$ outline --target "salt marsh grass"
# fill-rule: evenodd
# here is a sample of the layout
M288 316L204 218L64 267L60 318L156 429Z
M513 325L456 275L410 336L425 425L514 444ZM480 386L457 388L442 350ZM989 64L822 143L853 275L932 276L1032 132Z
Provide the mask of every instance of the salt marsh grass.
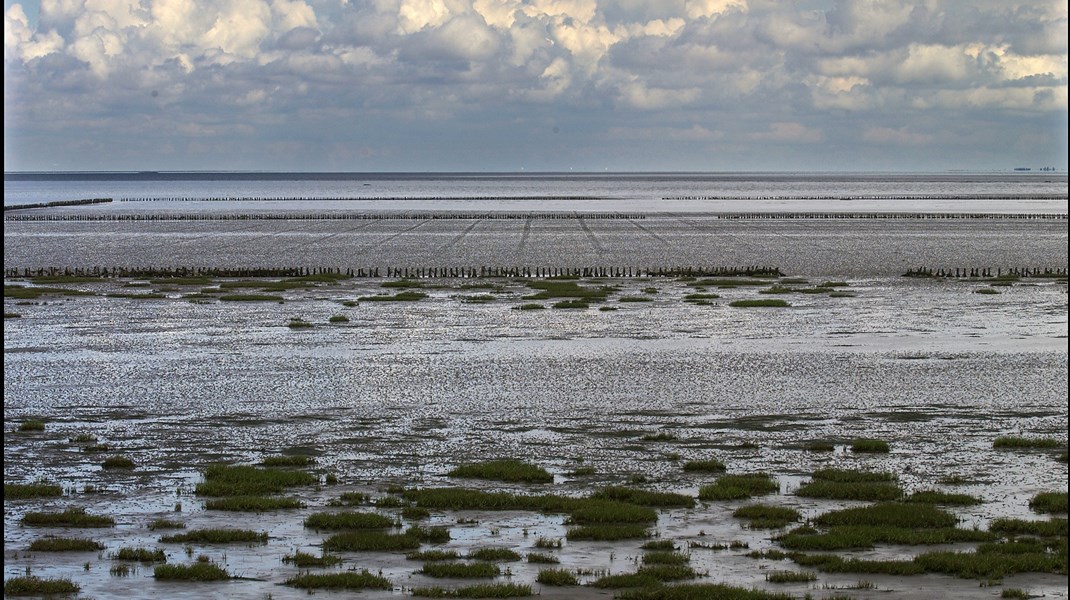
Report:
M789 307L792 305L786 301L779 299L745 299L728 302L730 307L739 308L766 307L771 307L775 308L780 307Z
M312 465L315 461L312 457L305 455L281 455L279 456L270 456L266 457L262 460L261 465L267 467L304 467Z
M1060 440L1055 438L1033 437L1009 436L1000 436L994 440L993 447L999 449L1051 449L1066 447L1066 440Z
M195 529L184 533L161 537L159 541L163 543L185 543L208 544L243 543L252 544L266 544L268 539L267 533L241 529L214 529Z
M532 588L528 585L509 583L495 583L491 584L479 584L449 589L436 586L413 588L412 595L416 597L439 598L504 598L527 597L532 595Z
M59 497L63 496L63 489L58 485L40 482L41 483L21 484L4 483L4 500L40 498Z
M885 501L899 499L904 493L898 485L894 474L877 472L831 469L824 469L815 472L810 481L796 490L795 495L805 497L844 500Z
M109 516L88 514L83 507L72 507L58 513L42 512L29 512L25 514L21 522L25 526L60 527L75 527L94 528L111 527L115 525L115 520Z
M34 540L27 549L31 551L50 552L95 552L104 549L104 545L91 539L83 538L47 537Z
M107 457L103 462L102 467L107 470L120 469L133 469L135 465L134 461L127 457L120 455L115 455Z
M456 467L447 474L451 477L484 479L507 482L546 483L553 483L553 475L540 467L511 459L502 459L479 463L469 464Z
M346 512L328 513L323 512L310 515L304 521L304 527L319 530L366 529L380 529L392 527L397 524L393 519L377 513L355 512Z
M703 460L695 460L687 461L682 467L684 471L693 472L723 472L726 470L726 466L722 461L715 459L705 459Z
M79 592L81 588L69 579L65 578L40 578L31 576L15 577L5 580L4 587L4 593L5 597L24 596L45 596L75 594Z
M981 504L984 501L980 498L966 494L951 493L935 490L919 490L902 499L903 502L913 503L936 504L965 506Z
M572 586L579 585L578 579L575 573L567 569L541 569L538 574L536 580L540 584L552 586Z
M306 472L272 468L259 468L251 466L217 465L209 465L205 471L205 481L196 486L196 494L204 496L253 496L279 493L288 487L311 485L318 483L318 478Z
M1032 510L1039 513L1066 513L1068 510L1068 496L1067 492L1044 492L1036 495L1030 500L1029 505Z
M154 568L153 577L158 580L189 581L202 582L228 580L231 576L226 570L214 563L199 561L188 565L159 565Z
M740 507L733 512L734 517L748 520L748 526L753 529L775 529L784 527L793 522L797 521L802 517L798 511L792 508L757 504Z
M44 421L31 419L24 421L19 424L18 431L23 432L40 432L45 431L46 425Z
M818 580L816 574L812 572L788 571L774 571L766 574L766 580L772 583L807 583Z
M693 497L679 493L651 491L621 486L610 486L597 490L589 496L593 500L608 500L643 506L667 508L691 508L696 504Z
M166 555L162 549L150 549L142 547L133 548L125 547L121 547L112 557L118 560L124 560L149 563L156 562L166 562Z
M759 495L765 495L779 492L779 484L772 476L766 473L756 473L754 474L732 475L725 475L716 480L715 483L703 486L699 490L699 499L704 501L721 500L737 500Z
M561 561L559 558L549 553L531 552L527 553L525 558L528 563L537 564L557 564Z
M626 590L617 595L621 600L708 600L712 599L721 600L796 600L796 596L788 594L731 586L724 584L678 584L673 586L644 588L632 590Z
M431 562L424 565L420 572L431 577L442 578L491 578L500 575L501 571L498 566L487 562L472 563L452 562Z
M856 453L886 453L890 452L890 446L886 441L875 439L857 439L852 442L851 447L852 451Z
M306 504L296 498L288 497L246 496L229 496L207 500L204 507L208 510L216 510L240 512L264 512L277 510L305 508Z
M406 534L395 534L372 530L355 530L332 535L322 542L325 551L339 552L346 551L377 551L384 552L417 550L422 543L417 537Z
M387 579L381 576L372 574L367 570L338 573L330 573L322 574L304 573L286 580L283 585L306 589L311 593L316 589L343 590L352 590L375 589L388 590L393 588L393 584Z

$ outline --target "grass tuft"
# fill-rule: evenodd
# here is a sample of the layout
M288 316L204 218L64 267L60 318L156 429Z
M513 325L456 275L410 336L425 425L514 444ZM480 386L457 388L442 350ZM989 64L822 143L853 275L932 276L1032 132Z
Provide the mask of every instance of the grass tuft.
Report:
M753 529L775 529L784 527L793 522L798 521L801 517L800 513L794 509L783 507L756 504L740 507L733 512L733 517L749 520L748 526Z
M766 473L757 473L753 474L733 475L725 475L717 479L715 483L703 486L699 490L699 499L707 501L718 500L736 500L748 498L753 496L771 494L779 491L779 484L772 476Z
M84 538L47 537L35 540L27 547L30 551L53 552L94 552L104 549L103 545L90 539Z
M311 590L316 589L349 590L375 589L388 590L393 589L393 584L387 579L381 576L372 574L367 569L359 572L354 571L322 574L304 573L286 580L283 585Z
M538 574L536 580L540 584L552 586L574 586L579 584L576 574L569 570L565 569L541 569Z
M188 532L159 538L161 543L204 543L209 544L232 543L251 543L266 544L268 537L267 532L258 532L250 530L232 529L195 529Z
M993 447L998 449L1002 448L1019 449L1051 449L1065 447L1066 441L1053 438L1023 437L1019 436L1000 436L994 440Z
M365 529L381 529L391 527L396 523L393 519L377 513L351 512L329 513L322 512L312 514L305 519L304 526L311 529L322 530Z
M888 443L882 440L872 439L857 439L852 442L851 448L854 453L886 453L890 452L890 447Z
M87 514L84 508L76 507L71 507L59 513L35 512L29 512L23 518L21 523L26 526L65 527L88 527L97 528L115 526L113 517Z
M216 464L208 466L205 471L205 481L196 486L196 494L204 496L255 496L280 493L287 487L310 485L318 484L318 478L306 472L273 468L260 468L242 465L237 466Z
M520 554L508 548L479 548L469 552L467 558L470 559L485 561L502 561L506 562L513 561L518 561L522 558Z
M532 595L531 586L509 583L495 583L493 584L480 584L451 589L436 586L430 587L416 588L412 589L412 595L417 597L438 598L502 598L527 597Z
M722 461L715 459L706 459L704 460L694 460L686 462L683 466L683 470L689 472L723 472L727 469L725 465Z
M198 562L187 565L159 565L154 568L153 577L158 580L210 581L217 581L230 579L229 573L221 567L211 562Z
M548 483L553 483L553 475L540 467L511 459L503 459L460 466L450 471L447 475L451 477L484 479L507 482Z
M7 500L36 498L61 497L63 494L62 486L44 483L18 484L12 484L4 483L4 499Z
M438 578L491 578L500 575L501 571L498 566L487 562L475 563L447 562L431 562L424 565L420 572L425 575Z
M166 562L166 555L162 549L155 549L151 550L143 547L133 548L122 547L114 556L115 559L150 563L155 562Z
M6 580L4 584L4 596L48 596L56 594L74 594L79 592L81 588L69 579L44 579L32 576L16 577Z
M1044 492L1036 495L1030 500L1029 505L1032 510L1039 513L1066 513L1068 510L1068 492Z
M790 307L791 304L781 299L745 299L730 302L728 306L738 308L761 307Z
M107 470L114 469L131 469L135 467L135 463L127 457L119 455L108 456L103 462L102 467Z

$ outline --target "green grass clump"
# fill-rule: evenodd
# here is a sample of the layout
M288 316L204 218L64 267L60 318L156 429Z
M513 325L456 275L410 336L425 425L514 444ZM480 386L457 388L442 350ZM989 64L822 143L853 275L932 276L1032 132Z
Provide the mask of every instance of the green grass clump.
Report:
M221 567L213 563L207 562L198 562L188 565L159 565L154 568L153 577L158 580L210 581L217 581L230 579L229 573Z
M377 513L351 512L331 513L313 513L304 520L304 527L319 530L362 529L379 529L391 527L396 523L393 519Z
M542 304L534 303L527 303L519 305L513 307L514 310L543 310L546 308Z
M1001 591L1000 598L1005 598L1019 600L1028 600L1031 596L1024 590L1016 588L1006 588Z
M851 549L868 549L877 544L918 545L950 544L960 542L981 542L995 540L994 534L985 531L954 528L913 529L893 526L838 526L830 528L824 534L807 527L800 527L776 539L780 545L791 550L828 551Z
M727 469L725 465L722 461L715 459L706 459L704 460L697 460L687 461L683 466L683 470L689 472L723 472Z
M480 584L448 589L436 586L430 587L416 588L412 589L412 595L416 597L441 598L504 598L527 597L532 595L531 586L509 583L494 583L492 584Z
M135 467L135 463L127 457L119 455L108 456L103 462L101 466L105 469L131 469Z
M486 561L518 561L522 558L520 554L508 548L479 548L469 552L467 558L470 559Z
M4 586L4 596L47 596L59 594L74 594L79 592L81 588L69 579L44 579L32 576L25 577L14 577L5 581Z
M1008 448L1013 449L1017 448L1026 449L1050 449L1064 447L1067 441L1053 438L1023 437L1019 436L1001 436L996 438L993 444L993 448Z
M318 478L306 472L285 469L269 468L260 468L242 465L237 466L216 464L208 466L205 471L205 481L196 486L196 494L204 496L254 496L280 493L287 487L311 485L318 483Z
M267 467L303 467L312 465L315 461L312 457L304 455L281 455L279 456L272 456L266 457L262 460L261 465Z
M548 483L553 483L553 475L540 467L511 459L503 459L460 466L450 471L447 475L451 477L484 479L507 482Z
M410 290L397 293L393 295L385 295L363 296L359 297L359 301L384 302L403 302L418 301L427 298L427 294Z
M433 550L419 551L406 554L406 559L428 562L433 561L451 561L459 559L460 555L455 550L445 550L435 549Z
M738 308L757 307L790 307L791 304L781 299L745 299L730 302L729 306Z
M122 547L114 556L115 559L150 563L155 562L166 562L166 555L162 549L155 549L151 550L143 547L133 548Z
M109 451L112 449L110 445L106 444L90 444L83 447L81 451L88 453L100 453Z
M583 300L563 300L553 303L552 307L556 309L584 309L589 308L589 303Z
M551 554L545 553L529 552L525 557L528 563L537 564L557 564L561 561L557 557Z
M890 473L832 469L825 469L814 472L812 480L795 491L796 495L804 497L846 500L879 501L888 501L900 498L904 494L896 482L896 476Z
M758 504L740 507L733 512L733 516L750 521L748 525L753 529L778 529L798 520L802 517L797 510L786 507L780 507Z
M461 488L427 488L423 489L408 489L401 492L404 498L423 508L445 510L524 510L561 513L567 512L574 503L575 499L553 495L522 495L500 492L490 492Z
M772 476L766 473L757 473L753 474L733 475L725 475L716 480L715 483L703 486L699 490L699 499L707 501L718 500L736 500L748 498L753 496L771 494L779 491L779 484Z
M847 526L864 526L936 529L955 526L957 519L954 515L931 505L921 504L914 505L898 503L883 503L869 506L845 509L822 514L814 519L814 523L824 527Z
M796 600L795 596L788 594L771 592L755 589L749 589L721 584L684 584L670 586L625 590L617 596L622 600Z
M251 496L229 496L205 501L205 508L209 510L217 510L241 512L263 512L277 510L305 508L305 503L296 498L286 497Z
M231 302L283 302L283 297L275 295L263 294L225 294L218 296L220 301Z
M401 515L405 520L416 521L426 519L430 517L430 511L422 507L404 506L401 511Z
M406 534L394 534L373 530L356 530L330 535L323 543L323 550L328 551L410 551L418 549L422 543L417 537Z
M608 500L652 507L671 508L675 507L690 508L694 506L695 502L693 497L682 494L667 492L657 492L619 486L611 486L600 489L589 497L595 500Z
M684 301L690 302L711 300L720 298L719 294L709 293L692 293L684 296Z
M161 529L185 529L186 525L182 522L163 518L157 518L150 522L148 526L148 529L153 531Z
M87 514L84 508L76 507L71 507L59 513L37 512L30 512L25 515L21 522L24 526L67 527L81 527L92 528L111 527L115 525L113 517Z
M554 538L538 537L534 545L536 548L547 549L559 549L563 546L561 538Z
M815 441L808 444L807 443L806 450L810 452L832 452L836 449L833 443L825 441Z
M29 551L56 552L94 552L104 549L103 545L90 539L84 538L47 537L34 540L29 546Z
M579 584L576 574L569 570L565 569L541 569L538 574L536 580L540 584L552 586L574 586Z
M569 529L566 535L567 539L574 541L586 540L591 541L612 541L628 539L638 539L650 537L650 532L645 526L636 524L624 525L612 524L614 525L588 525Z
M786 571L774 571L766 574L766 580L772 583L807 583L818 580L816 574L812 572Z
M997 295L1001 293L997 290L993 288L980 288L973 291L977 294L992 295Z
M491 578L500 575L501 571L498 566L487 562L475 563L447 562L432 562L424 565L420 572L430 577L443 578Z
M443 544L449 542L451 538L450 532L448 527L442 526L427 527L416 525L412 525L404 533L424 543L439 544Z
M653 565L640 567L636 573L604 576L590 584L595 587L604 588L629 587L640 587L658 585L664 582L695 578L699 574L687 565L657 564Z
M12 484L4 483L4 500L39 498L56 497L60 497L64 494L61 486L44 483L18 484Z
M657 513L653 508L626 503L607 500L588 500L570 510L570 517L565 524L587 525L600 524L643 523L652 523L657 521Z
M258 532L250 530L234 529L195 529L184 533L160 537L160 543L199 543L210 544L233 543L249 543L266 544L268 537L267 532Z
M19 423L18 431L23 432L38 432L43 431L47 428L45 422L40 420L27 420Z
M660 431L656 433L648 433L643 435L640 439L643 441L675 441L677 437L674 433L666 431Z
M43 295L87 296L95 295L92 292L60 288L40 286L30 287L4 285L4 297L16 299L36 299Z
M913 561L846 559L836 555L828 554L815 554L809 555L798 552L792 552L787 556L800 566L813 567L823 572L838 573L855 573L905 576L922 574L926 571L922 566Z
M345 323L350 321L350 319L343 315L333 315L328 319L329 323Z
M1009 536L1018 535L1030 535L1044 537L1068 537L1067 518L1055 518L1044 521L1036 521L1017 519L1000 518L992 521L989 526L989 531Z
M902 499L903 502L914 503L951 505L962 506L981 504L983 500L977 497L965 494L950 493L934 490L923 490L917 491Z
M1029 505L1032 510L1039 513L1066 513L1068 510L1068 492L1044 492L1036 495L1030 500Z
M311 323L299 318L291 318L287 326L292 329L311 328L315 325Z
M21 318L22 315L18 313L10 312L5 312L4 315L4 319L14 319Z
M376 589L387 590L393 589L393 584L384 577L372 574L367 569L359 572L354 571L320 574L304 573L286 580L283 585L311 590L316 589L349 590Z
M851 448L853 452L860 453L886 453L890 452L890 447L888 443L882 440L872 439L857 439L852 442Z
M1005 553L992 551L984 552L934 552L922 554L914 558L914 562L929 572L953 575L963 578L971 578L987 580L1000 579L1007 575L1018 573L1042 573L1067 574L1067 557L1064 546L1062 554L1044 553Z
M588 302L598 302L604 300L614 289L604 286L598 288L582 286L572 281L551 280L530 281L527 286L539 292L524 297L525 300L543 300L564 298L579 299Z
M94 443L98 441L97 436L91 434L83 433L69 439L71 443Z
M678 565L687 564L691 561L689 555L673 551L659 551L649 551L643 554L643 565L650 565L661 564L670 565Z

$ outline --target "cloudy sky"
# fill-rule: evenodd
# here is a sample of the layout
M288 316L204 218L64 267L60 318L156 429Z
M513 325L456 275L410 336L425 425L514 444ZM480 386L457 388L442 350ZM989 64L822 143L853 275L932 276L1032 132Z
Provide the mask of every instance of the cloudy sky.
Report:
M1067 2L1016 2L1005 0L68 0L5 0L4 170L259 170L334 171L923 170L1067 167Z

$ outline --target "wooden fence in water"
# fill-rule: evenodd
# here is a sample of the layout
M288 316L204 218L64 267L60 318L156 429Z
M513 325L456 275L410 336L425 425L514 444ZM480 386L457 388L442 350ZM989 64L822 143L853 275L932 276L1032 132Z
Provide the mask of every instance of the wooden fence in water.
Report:
M506 277L517 278L560 278L564 277L605 278L663 277L779 277L783 275L777 266L720 267L696 266L654 267L620 266L555 267L547 266L378 266L355 268L321 267L261 267L239 268L215 267L131 267L127 266L99 267L87 268L53 267L40 268L18 267L4 268L5 278L55 278L59 277L148 278L158 279L198 277L243 278L304 277L321 277L466 279Z

